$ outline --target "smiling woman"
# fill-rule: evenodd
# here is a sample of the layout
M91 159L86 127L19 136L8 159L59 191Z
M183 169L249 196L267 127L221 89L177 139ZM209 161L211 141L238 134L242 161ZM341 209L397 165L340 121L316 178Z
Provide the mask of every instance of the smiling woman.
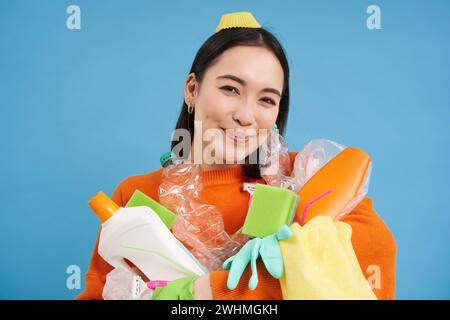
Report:
M242 170L244 176L257 179L261 178L258 164L250 161L251 156L254 152L257 160L259 154L258 149L265 141L265 135L276 123L281 134L284 134L289 108L289 68L285 53L281 45L274 35L262 28L228 28L215 33L203 44L197 53L186 81L184 99L175 129L187 129L194 141L189 154L179 155L184 158L194 159L196 153L201 153L209 143L199 132L195 124L200 122L204 133L209 129L223 130L226 134L216 136L223 141L213 141L216 164L210 166L211 161L204 159L203 170L220 169L223 163L231 164L244 163ZM172 150L178 142L172 141Z
M235 234L244 224L248 208L250 195L242 189L248 183L265 183L260 174L260 163L249 161L254 154L259 155L258 151L265 141L264 135L276 125L280 134L284 134L289 108L289 68L283 48L274 35L260 26L250 13L231 14L231 23L220 23L218 29L201 47L196 55L184 85L184 99L175 129L189 131L189 150L183 150L182 158L192 160L198 152L203 155L204 149L209 148L208 139L204 139L203 133L212 130L222 134L212 135L215 163L205 161L200 164L201 190L189 188L187 192L198 193L202 200L195 203L188 202L188 206L199 209L198 216L209 210L223 217L223 222L212 222L212 213L207 221L203 221L200 228L192 228L195 233L202 233L201 228L210 229L220 224L220 228L228 234ZM380 285L372 289L379 299L394 298L396 246L392 235L373 209L372 201L366 197L343 220L351 226L353 247L363 272L374 266L382 273ZM239 286L232 290L227 287L228 270L214 270L196 279L186 278L178 279L157 292L157 296L178 299L183 296L198 299L283 299L279 281L271 276L258 259L259 281L258 287L252 291L246 285L251 275L249 268L245 269ZM127 178L114 190L113 199L119 206L124 206L137 189L154 199L161 201L160 193L165 171L161 168L156 171ZM97 240L89 269L86 276L86 290L77 298L82 299L101 299L106 276L113 268L97 254L99 240ZM289 152L287 163L291 171L297 153ZM177 179L177 183L180 188L186 187L186 179ZM175 149L179 141L171 141L171 150ZM217 242L217 237L212 237L211 242Z

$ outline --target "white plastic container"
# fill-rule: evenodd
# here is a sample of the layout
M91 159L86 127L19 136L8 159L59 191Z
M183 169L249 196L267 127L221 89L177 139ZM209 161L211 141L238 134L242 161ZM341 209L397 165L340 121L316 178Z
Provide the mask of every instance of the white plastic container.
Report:
M177 240L155 212L148 207L143 206L126 208L120 207L101 191L88 202L92 209L102 222L102 228L100 236L98 252L100 256L112 266L116 268L120 267L130 269L124 258L130 261L137 267L151 280L171 280L194 275L201 276L207 272L197 259Z

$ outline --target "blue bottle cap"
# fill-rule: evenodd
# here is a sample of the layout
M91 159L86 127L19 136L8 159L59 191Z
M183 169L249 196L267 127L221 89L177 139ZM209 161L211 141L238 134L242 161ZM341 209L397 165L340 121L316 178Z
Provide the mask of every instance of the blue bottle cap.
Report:
M171 151L164 153L160 158L160 159L161 166L165 167L163 166L167 163L166 162L174 158L175 154Z

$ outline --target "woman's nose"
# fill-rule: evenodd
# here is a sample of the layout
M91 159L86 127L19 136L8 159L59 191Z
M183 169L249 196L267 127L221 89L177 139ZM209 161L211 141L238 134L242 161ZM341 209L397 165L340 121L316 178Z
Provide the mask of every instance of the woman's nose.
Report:
M247 105L245 106L241 106L234 114L233 119L237 122L238 122L240 126L245 127L253 125L255 121L255 116L254 111L252 106Z

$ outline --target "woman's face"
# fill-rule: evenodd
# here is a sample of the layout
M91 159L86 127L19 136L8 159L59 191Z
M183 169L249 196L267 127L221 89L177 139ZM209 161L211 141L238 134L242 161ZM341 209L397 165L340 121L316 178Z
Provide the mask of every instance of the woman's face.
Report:
M263 144L275 123L279 112L279 106L283 84L283 70L276 56L269 50L263 47L245 46L238 46L227 50L217 58L217 61L208 68L200 85L195 78L195 74L191 73L186 81L185 94L185 103L194 107L196 126L192 148L197 160L199 151L203 152L201 164L212 167L223 164L233 164L242 163L245 158Z

